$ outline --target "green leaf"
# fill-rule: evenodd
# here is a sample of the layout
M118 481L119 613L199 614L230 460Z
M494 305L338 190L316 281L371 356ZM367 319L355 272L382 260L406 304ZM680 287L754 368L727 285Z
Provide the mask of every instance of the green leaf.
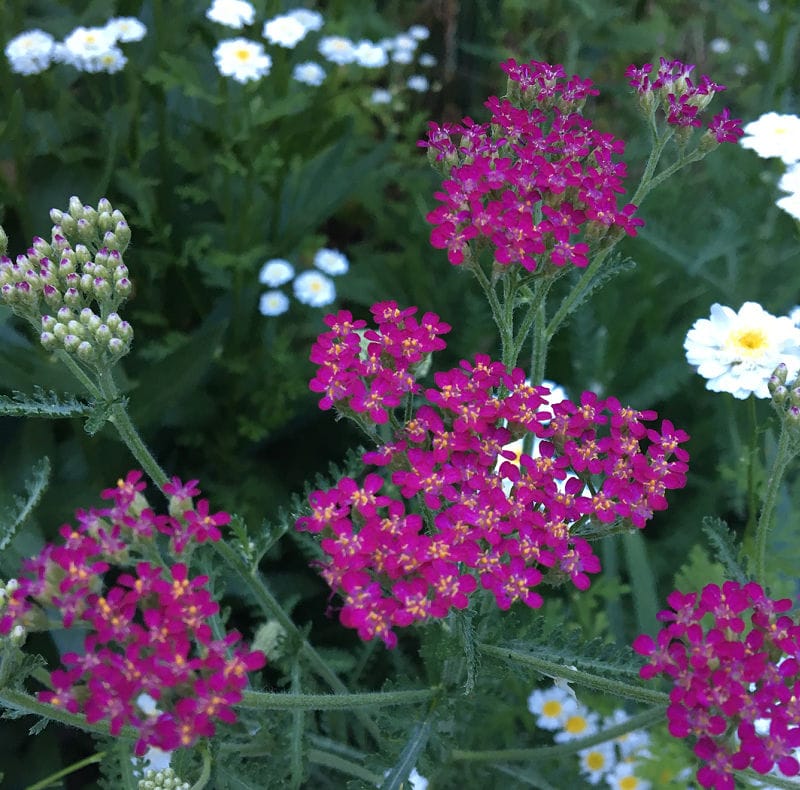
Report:
M390 770L381 786L380 790L401 790L418 761L419 756L424 749L431 734L434 713L430 712L425 720L414 729L394 767Z
M50 463L48 458L44 457L32 467L25 486L25 497L15 497L13 509L0 513L0 552L7 548L19 530L27 520L40 500L49 483L50 471Z
M69 418L87 415L93 412L93 404L82 401L71 395L60 396L52 391L46 391L36 385L32 395L27 395L18 391L13 391L11 396L0 395L0 416L23 417L47 417L57 419Z
M728 578L744 584L748 582L749 578L740 561L741 548L736 539L735 535L728 527L725 521L719 518L705 517L703 521L703 530L710 542L717 559L724 567Z

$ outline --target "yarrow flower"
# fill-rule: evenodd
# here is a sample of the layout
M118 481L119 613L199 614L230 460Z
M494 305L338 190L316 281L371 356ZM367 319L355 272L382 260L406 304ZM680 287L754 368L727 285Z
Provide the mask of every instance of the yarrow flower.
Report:
M546 577L552 585L569 582L582 591L590 586L589 575L600 571L600 562L579 531L591 523L595 529L619 520L639 528L667 505L665 491L684 486L688 455L679 445L689 437L664 420L660 432L645 425L656 413L637 411L586 391L578 404L568 400L548 405L548 388L527 384L522 369L511 371L483 354L435 377L433 386L392 440L363 455L364 463L386 469L394 494L380 475L370 471L361 483L346 477L333 489L310 494L311 514L298 519L297 528L322 535L321 546L328 558L321 563L323 579L343 598L340 620L366 640L379 637L390 647L397 643L393 628L444 616L453 608L464 609L478 584L493 594L499 608L508 609L516 600L538 609L544 601L535 588ZM355 417L365 428L386 423L409 394L422 395L418 378L428 366L430 353L445 347L441 336L451 329L433 312L416 319L416 308L400 309L394 301L372 306L377 330L345 311L324 318L330 330L319 336L310 355L319 368L309 387L323 396L319 407ZM529 432L541 440L537 456L509 454L503 447ZM421 504L432 516L427 529L418 513ZM596 494L584 495L585 479L592 478Z
M508 99L491 98L485 103L492 114L490 123L478 124L467 118L460 124L429 124L428 139L417 144L428 149L429 158L446 173L442 191L434 194L440 205L426 217L433 226L431 245L447 250L449 262L457 266L470 260L473 244L488 242L494 250L495 261L502 266L517 264L532 272L545 265L587 267L589 242L610 232L633 235L643 222L633 216L637 208L630 203L619 208L616 195L624 193L625 164L612 159L624 152L624 142L596 130L580 111L587 98L598 93L590 81L574 76L568 79L562 67L535 61L520 65L512 59L500 65L508 75Z
M218 69L222 75L231 77L238 82L243 84L252 81L256 81L269 73L272 65L272 59L264 50L263 45L243 38L222 40L214 50L214 56Z
M747 124L744 128L745 137L741 139L740 143L743 147L753 150L759 156L763 158L779 157L787 165L800 161L800 117L789 114L780 114L773 111L762 115L756 120Z
M703 763L696 776L701 786L725 790L734 790L736 772L748 768L764 774L776 767L786 777L800 773L800 763L792 752L800 745L800 665L796 657L800 654L800 627L787 612L792 609L791 599L771 600L758 584L727 581L721 587L710 583L700 593L675 591L666 598L670 608L660 612L657 618L666 624L655 639L645 634L636 638L632 648L648 660L639 673L644 680L663 675L674 682L667 714L670 733L676 738L693 738L695 754Z
M0 613L0 635L22 626L29 630L47 628L53 612L59 613L64 629L77 624L84 633L83 653L65 653L62 667L51 672L49 690L38 693L39 700L71 712L84 714L88 722L108 721L111 735L117 736L125 725L137 729L136 755L144 755L150 746L168 751L193 745L199 738L213 735L216 721L235 722L233 707L241 699L247 673L264 666L264 654L235 646L241 637L234 631L216 639L207 620L220 610L207 588L207 576L191 576L188 563L153 564L156 532L168 535L174 556L202 542L220 540L219 528L231 520L227 513L210 513L207 499L193 505L186 495L198 489L175 478L164 487L179 515L157 515L143 496L142 472L132 472L100 495L111 502L111 507L76 511L77 526L65 525L60 529L63 544L46 544L38 556L24 562L24 572Z
M775 317L764 310L758 303L745 302L737 313L732 308L718 304L712 305L710 318L697 320L687 334L684 345L688 363L697 367L697 373L707 379L707 389L717 392L728 392L741 400L752 394L759 398L769 398L768 381L774 370L782 363L791 371L796 372L800 366L800 332L788 317Z

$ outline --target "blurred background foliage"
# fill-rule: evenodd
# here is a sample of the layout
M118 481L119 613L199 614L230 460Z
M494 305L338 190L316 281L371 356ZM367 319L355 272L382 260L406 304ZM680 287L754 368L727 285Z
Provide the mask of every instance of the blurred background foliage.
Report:
M369 104L371 88L385 85L388 73L333 67L320 89L289 81L290 66L303 52L275 51L272 74L244 87L217 75L211 53L218 39L235 35L205 20L205 3L187 0L0 2L0 29L6 39L37 26L61 38L76 26L102 24L112 15L135 15L148 26L147 38L125 50L131 62L118 75L85 74L61 66L35 78L12 74L0 59L0 219L11 237L10 253L24 252L32 235L49 235L48 211L76 194L90 204L105 195L125 213L134 234L127 261L137 290L124 315L137 331L132 352L118 368L136 422L165 469L184 478L198 478L215 506L243 514L254 530L290 502L290 496L360 440L354 430L319 410L306 384L313 370L307 355L325 312L294 303L287 314L268 319L258 313L258 269L268 257L285 257L306 269L319 246L338 247L351 261L350 273L338 279L339 304L362 316L376 300L389 299L437 312L454 328L435 366L447 367L477 352L497 353L497 338L476 284L428 243L427 214L439 182L416 143L429 120L485 119L484 99L506 89L499 62L508 57L551 61L596 82L602 94L586 108L600 128L626 140L631 192L649 145L623 74L628 64L677 57L729 87L711 108L728 105L745 123L768 111L800 111L800 11L794 0L716 2L576 0L427 0L342 0L312 5L326 17L325 32L377 40L421 23L432 30L425 48L438 58L429 94L406 94L391 107ZM637 265L605 287L555 339L546 374L576 396L587 388L657 412L692 434L690 483L645 532L658 601L671 589L676 572L702 538L702 517L718 514L740 529L747 519L746 480L762 478L765 459L749 452L753 426L744 404L707 391L683 359L684 333L715 301L735 307L751 299L779 316L800 302L800 247L794 222L774 205L780 164L729 144L653 192L640 212L647 225L620 248ZM91 439L78 422L43 422L0 419L0 505L21 490L27 469L45 454L53 461L53 482L31 528L0 561L0 575L10 575L24 555L134 464L109 430ZM31 391L34 385L74 393L75 384L11 315L0 307L0 391ZM293 541L283 540L264 566L278 593L299 592L302 615L321 620L324 637L346 649L352 636L322 617L326 595ZM69 734L48 732L31 744L22 726L0 744L3 767L29 754L54 767L75 754ZM620 624L619 598L629 587L618 588L582 619L605 615ZM295 5L255 1L258 23ZM785 506L776 540L798 525L797 513ZM576 615L574 600L551 613L554 621ZM775 555L773 570L797 577L787 560ZM696 553L693 572L700 578L710 566ZM383 658L373 664L377 678L396 659ZM758 425L767 426L769 406L758 403ZM463 731L463 748L481 737ZM623 562L621 584L632 582Z

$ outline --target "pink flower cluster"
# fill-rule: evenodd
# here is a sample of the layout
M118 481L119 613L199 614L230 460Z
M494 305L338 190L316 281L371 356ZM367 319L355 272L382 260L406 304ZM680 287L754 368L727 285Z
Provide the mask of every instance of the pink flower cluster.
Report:
M400 310L395 301L376 303L371 309L377 328L361 332L367 324L362 320L354 321L351 312L345 311L326 316L325 323L332 329L318 337L311 351L311 361L319 366L315 377L310 383L310 390L325 394L319 405L326 410L335 404L340 410L366 414L373 423L382 424L388 420L388 411L398 406L407 393L415 393L420 390L413 373L430 353L446 346L439 336L450 331L450 326L442 322L435 313L426 313L419 322L415 317L416 306Z
M631 204L618 208L616 196L624 193L625 164L613 159L624 152L624 142L598 130L579 112L587 96L597 94L590 81L574 76L567 80L563 67L535 61L521 66L512 59L500 65L509 76L509 95L518 97L518 102L492 97L485 103L493 115L489 123L477 124L467 117L462 124L429 125L428 140L419 142L446 164L447 176L435 197L441 204L426 217L434 226L430 241L435 248L447 249L449 262L459 266L471 255L470 243L489 243L494 249L495 262L504 265L517 263L530 272L548 263L558 267L571 263L578 267L588 266L589 239L603 237L611 227L634 236L642 220L633 217L636 207Z
M389 482L377 473L368 473L362 483L344 477L335 488L310 494L311 514L298 519L297 528L322 535L321 547L328 556L321 571L332 590L342 594L341 621L366 640L379 636L391 648L397 640L391 628L446 615L451 608L463 609L478 584L492 592L499 607L507 610L517 599L536 609L543 601L534 589L546 575L549 583L571 582L579 589L589 588L589 575L601 569L589 543L576 533L588 521L597 527L620 519L641 528L656 510L666 509L665 492L685 485L687 453L678 446L689 438L665 420L660 431L644 426L656 413L623 408L615 398L603 400L586 391L577 405L567 400L548 406L549 389L528 384L521 368L509 372L501 363L479 354L473 362L434 376L435 386L425 391L425 400L397 432L393 441L363 455L364 463L386 468ZM505 446L526 435L539 442L537 451L518 457Z
M696 83L689 77L696 66L661 57L655 77L650 80L653 64L646 64L640 67L633 64L625 71L630 83L646 104L655 98L661 104L669 124L681 127L702 127L702 121L699 114L710 102L715 94L725 90L725 86L715 83L707 75L701 75ZM728 108L717 114L707 126L718 143L735 142L744 134L740 119L731 119Z
M192 745L198 738L214 734L214 720L235 721L232 705L238 702L247 683L247 672L265 665L264 654L234 647L240 637L235 631L215 640L207 620L220 610L206 587L208 576L190 576L186 563L175 563L168 567L141 560L132 566L131 554L139 540L152 538L156 531L168 534L182 547L189 541L219 540L218 526L229 521L227 513L209 514L206 499L193 508L190 497L199 494L194 481L184 484L175 477L165 488L181 517L159 516L146 506L140 472L132 472L114 488L104 491L102 497L112 500L112 508L76 512L78 527L62 526L63 545L47 544L39 555L25 563L26 574L8 599L0 620L0 634L6 634L16 625L33 628L46 610L59 612L64 628L77 624L87 630L83 654L67 653L62 658L64 668L51 672L51 690L39 692L39 699L74 713L84 713L89 724L108 719L112 736L118 734L124 725L131 725L140 732L135 752L142 755L149 745L168 750ZM141 706L142 694L155 700L159 711L154 715ZM108 570L122 571L110 585L104 577Z
M800 764L792 753L800 744L800 626L786 612L793 607L790 599L772 600L758 584L727 581L720 587L710 583L699 593L672 592L667 600L671 608L659 613L659 619L668 623L655 640L643 634L634 641L633 650L649 659L640 672L643 679L665 674L675 682L667 712L670 733L677 738L695 737L694 752L704 763L696 775L701 785L719 790L735 790L734 772L749 767L762 774L776 767L783 775L794 776L800 769Z

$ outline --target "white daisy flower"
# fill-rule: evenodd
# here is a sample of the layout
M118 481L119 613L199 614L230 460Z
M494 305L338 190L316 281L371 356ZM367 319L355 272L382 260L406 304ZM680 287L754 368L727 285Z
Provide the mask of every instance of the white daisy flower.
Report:
M266 261L263 265L259 273L259 282L273 288L284 284L290 281L294 276L295 272L294 268L290 262L284 259L279 258Z
M755 151L757 155L763 158L780 157L785 164L791 164L800 161L800 119L797 115L781 114L770 112L760 116L757 120L747 124L744 128L745 136L739 141L742 146Z
M115 45L105 52L99 55L88 58L84 58L83 65L84 70L91 73L104 72L111 74L122 70L128 61L120 48Z
M392 60L397 63L406 64L413 62L414 54L418 46L418 40L407 34L401 34L387 41L387 48L391 50L392 54Z
M302 303L314 307L322 307L330 304L336 299L336 290L332 280L320 272L313 270L303 271L294 281L293 288L296 298Z
M64 41L65 47L76 56L83 58L89 58L101 55L109 51L115 44L116 40L115 35L112 31L105 28L95 27L91 28L77 27Z
M800 220L800 192L799 192L781 198L775 202L777 206L788 213L797 220Z
M790 193L796 193L800 192L800 161L788 168L778 183L778 188L782 191Z
M616 767L617 761L615 749L612 742L606 742L578 752L580 769L591 785L596 785L609 773Z
M688 363L697 368L697 373L709 380L705 388L717 392L728 392L743 400L752 393L759 398L770 398L767 383L775 368L783 361L793 375L800 366L800 331L788 317L775 317L765 311L759 303L745 302L737 313L732 308L718 304L712 305L710 319L698 319L687 334L684 344Z
M146 26L135 17L116 17L109 20L105 25L105 29L110 31L117 41L125 43L139 41L143 39L146 34L147 30Z
M428 784L428 779L420 775L415 766L411 771L408 777L408 787L412 790L427 790ZM388 770L384 772L384 778L390 774ZM405 788L405 784L401 785Z
M349 262L346 256L337 250L332 249L322 248L315 255L313 261L314 266L326 274L332 276L336 276L344 274L349 270Z
M409 89L416 92L425 93L429 88L429 80L423 75L413 75L408 78L406 85Z
M262 315L270 317L281 315L287 311L290 303L289 299L283 292L276 290L272 290L264 293L260 296L259 305L259 311Z
M293 48L306 36L308 29L304 26L302 22L292 15L281 15L273 18L265 23L262 32L262 36L272 44L287 48Z
M621 762L615 768L606 778L607 785L614 790L649 790L652 786L650 782L637 776L636 774L637 766L635 763Z
M620 754L623 759L629 758L639 754L642 750L646 749L650 742L650 734L645 730L635 730L617 737L613 741L619 749ZM609 728L628 721L630 717L623 709L617 709L609 716L605 717L603 724L603 728Z
M418 40L426 40L430 37L430 32L428 28L422 25L413 25L407 31L409 35Z
M768 44L763 40L759 39L755 41L753 45L760 60L764 62L769 62L769 48Z
M324 21L323 17L320 13L306 9L300 8L288 12L288 15L294 18L304 26L307 32L317 31L322 28Z
M354 59L357 64L365 68L380 68L388 64L388 56L386 50L377 44L367 40L361 40L354 49Z
M537 718L536 722L537 726L543 729L554 731L562 728L570 715L578 709L578 704L567 691L556 686L545 689L534 689L529 696L527 702L528 710Z
M370 99L371 103L376 104L389 104L392 100L392 93L386 89L379 88L372 91Z
M325 70L317 63L311 61L307 61L294 66L292 74L293 79L304 84L312 86L317 86L321 85L325 78L326 74Z
M253 23L255 16L255 9L250 3L243 0L213 0L211 7L206 12L206 17L211 21L236 29L240 29L245 25L249 25Z
M224 76L228 76L241 83L257 80L269 73L272 63L271 57L265 53L263 45L243 38L221 40L214 52L214 56L218 70Z
M412 51L399 49L392 52L391 59L393 62L401 65L407 65L412 63L414 59L414 54Z
M352 63L356 60L355 50L355 46L352 41L344 37L338 36L328 36L320 39L318 46L318 51L326 60L340 65L344 65Z
M795 326L800 326L800 305L797 305L789 311L788 316Z
M719 37L712 39L709 43L709 49L716 54L724 54L729 52L731 48L730 41L725 38Z
M586 737L599 732L599 717L597 713L590 711L582 705L573 703L573 707L568 713L563 723L561 731L556 733L553 740L558 743L562 743Z
M427 68L433 67L437 65L437 59L432 55L428 53L424 53L419 56L418 63L421 66Z
M55 42L51 35L39 29L34 29L25 32L11 39L5 47L5 53L10 65L12 72L24 75L33 75L46 70L52 61Z

